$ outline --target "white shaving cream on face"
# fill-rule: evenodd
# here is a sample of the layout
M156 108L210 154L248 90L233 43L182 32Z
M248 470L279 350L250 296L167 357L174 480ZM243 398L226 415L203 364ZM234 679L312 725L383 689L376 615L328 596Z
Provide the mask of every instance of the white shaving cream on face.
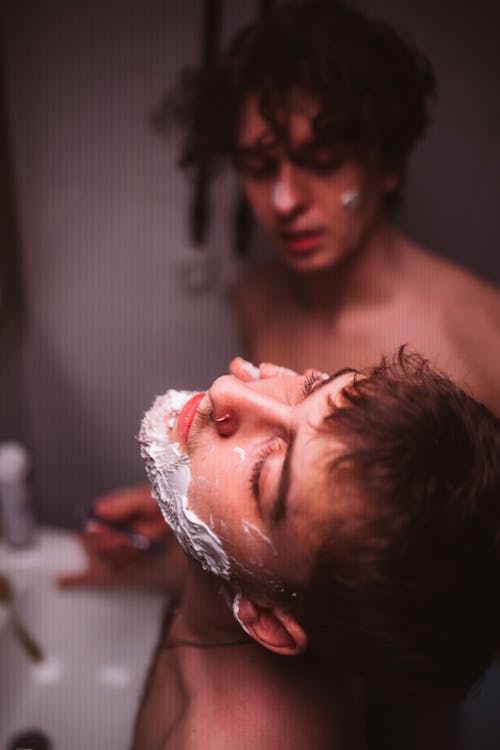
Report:
M248 630L241 619L240 620L239 611L240 601L242 597L241 593L237 593L234 597L232 604L232 609L233 615L235 619L246 633L249 634Z
M258 536L262 541L271 546L272 550L276 557L278 553L271 539L267 536L256 526L245 519L241 519L241 525L243 530L246 535L249 535L251 531Z
M239 455L240 459L240 464L244 462L246 458L246 453L244 449L240 447L236 446L234 448L233 446L233 451L237 453Z
M153 495L159 506L164 518L185 551L197 560L206 571L225 578L230 577L230 562L220 540L212 530L189 508L187 496L191 477L189 456L180 450L179 442L170 442L169 432L182 408L195 392L169 390L162 396L157 397L153 405L143 418L139 434L140 450L146 464L146 470L153 489Z

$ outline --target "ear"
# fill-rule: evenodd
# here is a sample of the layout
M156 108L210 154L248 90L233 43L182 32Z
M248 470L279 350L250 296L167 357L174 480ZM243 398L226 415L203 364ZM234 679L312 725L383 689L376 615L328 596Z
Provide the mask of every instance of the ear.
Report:
M400 186L403 181L406 170L406 165L402 164L399 168L395 167L386 170L384 178L384 189L386 193L391 193L396 191Z
M234 602L233 611L235 617L246 632L261 645L271 651L281 655L299 655L307 649L308 643L307 634L293 616L278 607L265 607L245 597L241 596L236 598Z

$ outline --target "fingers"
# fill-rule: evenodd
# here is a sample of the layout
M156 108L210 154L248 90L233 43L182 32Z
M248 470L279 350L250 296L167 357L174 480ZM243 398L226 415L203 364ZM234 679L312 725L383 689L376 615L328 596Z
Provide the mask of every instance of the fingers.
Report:
M179 565L172 565L176 558L172 556L172 551L177 553L181 550L179 546L177 550L169 546L161 551L159 555L147 555L140 553L135 557L123 558L121 565L110 564L110 559L104 555L87 555L86 565L85 569L75 572L63 573L57 577L57 583L61 588L84 587L99 587L132 586L163 587L175 582L180 570ZM79 539L87 553L87 546L84 534Z
M135 516L142 517L149 516L156 513L158 509L156 504L151 495L150 486L146 486L122 488L106 495L98 497L94 502L93 506L96 513L106 518L122 523L127 523Z
M67 588L77 586L93 585L92 577L90 571L84 571L86 572L75 574L68 574L57 577L56 581L59 587L63 588Z
M104 585L115 585L128 581L130 572L144 554L127 544L125 546L121 540L112 538L112 533L107 530L101 531L86 531L79 535L78 539L85 553L86 561L86 567L82 570L75 573L63 574L57 577L58 585L62 587Z
M232 375L245 382L259 379L270 378L280 376L296 375L296 373L291 369L268 362L261 363L258 367L241 357L236 357L230 362L229 369Z
M258 368L250 362L240 357L236 357L230 362L229 367L230 373L242 381L247 382L254 380L259 379L260 375Z
M144 554L144 551L139 549L123 534L112 530L98 523L90 522L80 536L80 541L83 548L90 563L96 561L100 564L102 563L111 568L119 568L140 556Z
M265 362L259 365L260 378L269 378L281 376L293 376L297 374L296 372L286 367L277 365L273 363Z
M302 375L306 377L313 376L318 378L327 379L330 377L328 373L323 372L314 368L308 368L302 372Z
M137 532L153 540L163 537L168 531L164 520L156 502L152 497L149 486L123 488L107 495L97 498L93 505L94 518L87 525L86 530L97 532L99 528L104 528L106 521L128 528L130 531ZM101 518L104 524L98 523Z
M112 575L103 569L101 571L97 571L93 568L89 568L82 572L73 574L66 574L59 576L56 580L59 587L64 588L83 586L97 586L116 585L116 577Z
M162 549L170 533L157 506L146 487L142 488L130 488L116 492L98 499L88 520L79 538L87 560L87 569L79 575L61 576L60 585L86 585L114 583L117 578L126 573L143 558L149 558Z
M86 557L86 569L77 573L70 573L59 576L58 582L61 587L77 586L114 585L132 582L137 574L141 576L147 581L147 571L157 564L166 545L167 539L171 534L156 503L151 496L149 486L121 489L96 499L84 529L78 538Z

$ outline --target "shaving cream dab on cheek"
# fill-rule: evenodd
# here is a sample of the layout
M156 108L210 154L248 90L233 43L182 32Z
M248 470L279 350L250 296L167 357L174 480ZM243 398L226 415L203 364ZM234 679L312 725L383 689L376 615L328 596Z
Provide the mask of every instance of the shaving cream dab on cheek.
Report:
M340 197L340 205L344 208L350 209L354 209L358 207L361 199L360 194L357 190L347 190L342 193Z
M257 536L261 541L270 546L273 552L274 556L278 556L278 552L274 544L271 539L260 530L257 526L245 519L241 519L241 525L244 532L247 536L253 534Z
M167 523L171 528L184 550L198 561L205 571L228 579L231 571L230 561L219 538L189 507L187 498L191 477L189 456L180 449L179 442L170 442L171 421L176 419L183 407L196 393L192 392L169 390L163 396L159 396L144 417L140 429L139 438L141 455L145 460L147 474L152 485L153 494Z
M234 446L236 447L233 447L233 451L238 454L240 460L240 464L244 462L246 459L246 451L242 448L238 446Z

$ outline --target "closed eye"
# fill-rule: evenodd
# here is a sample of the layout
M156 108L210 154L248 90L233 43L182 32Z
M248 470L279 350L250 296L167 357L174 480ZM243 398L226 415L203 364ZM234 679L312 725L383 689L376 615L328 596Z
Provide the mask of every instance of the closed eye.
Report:
M306 399L307 397L311 395L319 384L326 381L326 379L321 373L315 372L307 376L303 384L302 391L302 400Z
M262 510L260 507L260 491L259 487L260 477L262 470L267 459L271 454L286 450L286 444L282 438L276 437L259 452L257 459L253 467L249 478L251 491L256 501L259 512L262 516Z
M302 389L302 400L304 400L318 389L328 384L347 373L356 372L358 371L350 366L339 370L330 376L325 377L324 373L316 372L311 373L305 380Z

